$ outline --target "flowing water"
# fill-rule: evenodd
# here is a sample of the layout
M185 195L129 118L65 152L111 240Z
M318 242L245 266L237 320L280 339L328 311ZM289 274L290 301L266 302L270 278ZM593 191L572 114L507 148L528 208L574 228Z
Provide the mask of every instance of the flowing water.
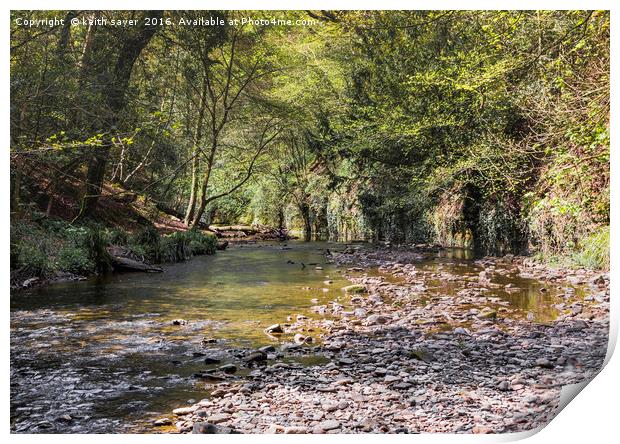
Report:
M204 338L216 338L218 343L206 345L210 349L256 348L276 341L262 332L264 328L299 313L309 315L315 297L321 305L343 293L339 290L348 283L334 266L326 263L325 248L341 249L337 244L293 242L237 246L213 256L197 257L186 263L168 265L162 274L126 273L84 281L56 284L38 289L17 292L11 296L11 431L16 432L109 432L153 431L148 425L154 418L169 415L172 409L206 397L205 387L191 376L207 367L197 352L205 351ZM496 291L524 314L533 310L539 320L551 319L558 313L553 307L555 289L540 294L541 283L503 275L502 280L518 284L519 292ZM419 266L429 269L449 269L452 274L475 275L480 271L470 258L459 253L432 257ZM451 294L451 285L438 281L434 292ZM311 365L322 357L308 356L298 363ZM188 320L186 325L172 325L175 319Z

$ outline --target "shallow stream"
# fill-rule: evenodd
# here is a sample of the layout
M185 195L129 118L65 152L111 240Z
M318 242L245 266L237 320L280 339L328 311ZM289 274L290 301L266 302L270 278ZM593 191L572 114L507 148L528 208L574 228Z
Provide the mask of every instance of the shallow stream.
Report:
M207 368L199 351L205 351L204 338L215 338L217 343L207 345L211 349L255 348L275 342L262 331L268 325L285 322L287 316L299 314L317 316L309 311L312 305L324 304L342 294L341 287L350 284L326 258L326 248L337 251L345 247L339 244L290 242L253 245L239 245L213 256L197 257L186 263L165 266L165 272L160 274L126 273L79 282L62 283L14 293L11 297L11 431L16 432L72 433L154 431L150 424L154 418L171 415L171 410L206 397L205 387L191 375ZM539 291L544 285L535 280L502 275L500 284L513 283L519 288L510 292L498 288L496 295L508 301L522 315L532 311L540 322L557 316L555 290L551 287L544 294ZM482 269L463 251L439 254L423 262L419 267L473 277ZM451 294L454 284L437 279L431 293ZM311 356L299 360L300 365L312 365L318 361ZM187 320L187 324L173 325L175 319Z

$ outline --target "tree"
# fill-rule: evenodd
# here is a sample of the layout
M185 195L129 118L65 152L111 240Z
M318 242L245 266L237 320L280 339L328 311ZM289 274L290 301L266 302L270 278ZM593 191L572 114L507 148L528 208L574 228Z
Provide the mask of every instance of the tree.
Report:
M113 65L114 66L104 87L103 95L107 108L106 137L102 147L96 150L90 160L86 177L85 194L82 202L81 217L91 216L97 204L98 199L101 193L106 167L118 128L120 116L126 105L126 95L132 72L133 67L141 53L157 31L157 25L146 22L145 18L160 19L163 15L163 11L154 10L145 12L139 19L140 24L134 29L124 31L119 40L119 50ZM108 68L101 63L99 68L94 71L101 76L101 70ZM94 39L100 38L97 34Z

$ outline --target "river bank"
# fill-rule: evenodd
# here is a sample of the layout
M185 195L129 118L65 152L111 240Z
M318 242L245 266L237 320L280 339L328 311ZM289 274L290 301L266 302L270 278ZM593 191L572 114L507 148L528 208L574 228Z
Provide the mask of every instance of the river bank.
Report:
M529 430L546 424L554 415L562 386L583 381L600 370L607 348L609 321L609 274L580 270L553 270L522 257L485 258L475 262L475 268L459 272L460 262L420 267L420 263L437 253L424 248L410 249L384 248L347 249L331 258L352 285L324 304L311 307L317 316L295 316L273 320L303 345L288 342L259 350L239 350L235 368L211 366L205 388L211 396L187 407L181 407L166 418L158 418L153 429L200 433L345 433L368 432L401 433L503 433ZM519 285L529 285L543 297L554 298L551 316L510 303L510 295L521 298ZM315 366L287 361L286 357L307 355L320 358Z

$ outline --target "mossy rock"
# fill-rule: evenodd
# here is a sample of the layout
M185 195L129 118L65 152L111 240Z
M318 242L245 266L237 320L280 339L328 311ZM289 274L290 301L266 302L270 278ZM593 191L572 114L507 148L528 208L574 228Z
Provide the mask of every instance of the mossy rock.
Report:
M355 284L344 287L341 289L347 293L353 294L357 294L366 293L367 291L366 287L364 285L358 284Z
M497 317L497 312L494 310L488 309L490 310L483 310L478 316L479 318L490 319L496 319Z

